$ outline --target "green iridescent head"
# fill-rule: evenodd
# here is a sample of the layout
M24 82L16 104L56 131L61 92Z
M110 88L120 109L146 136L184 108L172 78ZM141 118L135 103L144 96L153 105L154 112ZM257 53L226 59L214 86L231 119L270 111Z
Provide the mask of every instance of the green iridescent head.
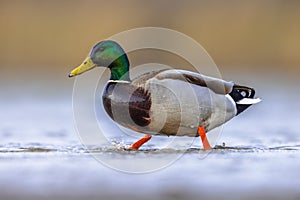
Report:
M110 79L113 80L125 80L129 81L129 63L127 55L119 44L113 41L109 40L105 40L96 44L92 49L89 56L85 59L81 65L73 70L69 75L69 77L72 77L78 75L96 67L96 66L105 67L109 68L111 71L111 75Z

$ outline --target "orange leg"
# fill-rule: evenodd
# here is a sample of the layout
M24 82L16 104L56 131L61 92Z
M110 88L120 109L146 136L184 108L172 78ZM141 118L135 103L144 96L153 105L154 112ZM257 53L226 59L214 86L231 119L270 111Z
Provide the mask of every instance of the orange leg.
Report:
M203 126L199 126L201 127L198 127L198 133L201 138L204 149L205 150L209 150L213 148L211 147L206 136L206 132L204 127Z
M131 149L136 150L138 150L142 145L150 140L152 136L150 135L145 135L145 136L131 145Z

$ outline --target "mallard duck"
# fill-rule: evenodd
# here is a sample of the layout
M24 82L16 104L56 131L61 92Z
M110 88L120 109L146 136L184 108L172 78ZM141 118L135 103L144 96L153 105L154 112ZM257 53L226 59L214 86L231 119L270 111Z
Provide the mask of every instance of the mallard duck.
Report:
M129 74L129 60L126 54L122 48L116 41L106 40L96 44L92 49L89 56L83 61L81 65L70 72L69 77L73 77L87 71L92 69L97 66L109 68L111 73L110 78L106 85L102 95L103 105L107 114L117 123L125 127L146 135L129 147L136 150L151 139L152 135L163 135L170 136L174 135L195 137L200 136L204 149L207 150L212 148L206 136L207 132L223 124L234 117L238 115L253 104L258 103L260 99L254 98L255 90L249 87L236 84L190 71L173 69L167 69L150 72L144 74L131 80Z

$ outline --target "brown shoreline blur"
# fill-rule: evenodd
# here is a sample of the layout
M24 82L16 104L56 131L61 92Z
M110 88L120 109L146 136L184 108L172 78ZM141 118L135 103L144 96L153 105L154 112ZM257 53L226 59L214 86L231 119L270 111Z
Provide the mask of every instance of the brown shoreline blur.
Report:
M84 58L95 43L119 32L136 27L151 26L165 27L179 31L192 37L204 47L219 66L226 66L226 70L244 69L256 71L263 67L265 71L269 70L283 69L288 73L294 74L300 72L300 37L300 1L287 0L241 1L234 0L228 1L215 0L211 1L143 1L98 1L94 0L82 1L39 1L35 0L23 1L2 1L0 3L0 65L3 78L41 75L45 77L57 74L64 74L79 63Z

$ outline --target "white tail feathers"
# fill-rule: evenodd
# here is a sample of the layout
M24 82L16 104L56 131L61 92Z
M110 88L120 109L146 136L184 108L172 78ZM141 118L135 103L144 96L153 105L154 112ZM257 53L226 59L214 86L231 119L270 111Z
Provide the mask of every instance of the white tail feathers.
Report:
M261 102L261 99L259 98L254 99L252 98L244 98L236 102L236 104L249 105L255 104Z

